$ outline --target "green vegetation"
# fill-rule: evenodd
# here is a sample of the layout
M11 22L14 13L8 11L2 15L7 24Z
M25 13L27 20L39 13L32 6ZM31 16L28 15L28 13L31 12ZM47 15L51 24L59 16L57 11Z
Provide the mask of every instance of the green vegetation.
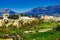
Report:
M15 15L9 15L8 18L11 19L18 19L19 17L20 16L13 14Z
M28 16L28 13L23 13L25 14L21 13L20 12L20 16Z
M33 33L29 33L24 35L25 40L34 40L32 39L39 40L55 40L59 38L60 38L60 32L56 31L53 31L55 33L52 33L52 31L50 31L46 32L41 32L43 33L39 32Z
M23 24L24 21L19 21L19 27L22 28L24 29L22 30L37 30L44 29L53 28L57 27L58 23L57 22L52 20L48 21L40 20L35 20L31 21L29 23L29 21Z
M59 32L60 31L60 24L57 22L56 21L50 20L49 21L44 21L44 20L33 20L33 21L27 21L26 23L23 23L24 21L22 20L21 21L18 21L19 23L18 24L19 24L19 27L16 26L12 24L11 24L7 27L6 24L4 24L0 27L0 38L5 38L6 39L6 38L10 38L10 37L13 38L14 40L17 40L18 38L19 40L32 40L35 39L35 40L55 40L57 39L60 38L60 32ZM40 29L48 29L48 28L53 28L55 30L47 31L47 32L38 32ZM25 31L35 31L35 32L24 33ZM19 35L19 37L16 36ZM35 30L36 30L36 31ZM20 38L20 39L19 39Z
M57 27L58 23L52 20L51 21L45 22L41 22L39 26L40 29L52 28Z

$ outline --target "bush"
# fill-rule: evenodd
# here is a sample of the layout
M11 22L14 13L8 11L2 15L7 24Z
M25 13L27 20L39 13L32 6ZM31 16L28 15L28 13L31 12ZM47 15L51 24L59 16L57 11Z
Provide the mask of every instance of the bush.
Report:
M55 28L55 30L60 31L60 25L56 25L58 26Z

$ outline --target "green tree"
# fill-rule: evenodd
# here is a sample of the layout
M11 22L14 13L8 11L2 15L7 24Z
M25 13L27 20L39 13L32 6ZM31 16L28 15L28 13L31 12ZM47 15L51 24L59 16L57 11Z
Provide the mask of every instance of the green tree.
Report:
M11 19L18 19L19 17L19 15L14 15L16 14L12 15L9 15L8 18Z
M28 16L28 14L26 13L24 13L24 16Z
M19 14L22 16L25 14L21 13Z

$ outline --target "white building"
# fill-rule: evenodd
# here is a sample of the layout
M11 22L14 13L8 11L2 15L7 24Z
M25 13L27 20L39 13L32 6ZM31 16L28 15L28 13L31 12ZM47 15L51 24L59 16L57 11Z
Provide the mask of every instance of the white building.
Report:
M45 15L40 17L42 18L40 19L51 20L49 19L54 19L54 17L52 16Z
M21 17L18 19L23 20L35 20L35 18L27 17L23 16L25 17Z

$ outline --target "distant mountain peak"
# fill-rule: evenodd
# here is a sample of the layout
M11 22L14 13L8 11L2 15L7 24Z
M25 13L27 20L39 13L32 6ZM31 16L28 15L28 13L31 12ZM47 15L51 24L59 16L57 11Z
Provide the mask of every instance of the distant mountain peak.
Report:
M8 8L3 8L5 9L0 10L0 12L5 12L3 13L8 12L12 11Z
M41 7L34 8L26 13L28 13L28 14L32 15L32 14L36 15L40 15L44 14L49 15L54 15L55 14L60 15L60 5L55 5L53 6Z
M6 9L2 9L4 10L2 11L7 13L11 11L9 8L5 8Z
M6 8L2 10L9 11L11 10L9 8Z
M0 16L4 14L5 13L7 13L11 15L17 13L13 11L8 8L3 8L5 9L0 10Z

